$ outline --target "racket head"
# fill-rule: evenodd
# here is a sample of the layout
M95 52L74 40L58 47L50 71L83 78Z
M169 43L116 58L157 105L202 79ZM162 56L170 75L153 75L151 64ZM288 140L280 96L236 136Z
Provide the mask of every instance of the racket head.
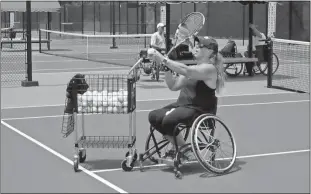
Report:
M179 31L180 34L185 37L190 37L196 34L201 30L205 23L205 18L203 14L199 12L193 12L184 17L182 21L178 27Z
M192 37L197 34L201 30L205 23L205 18L203 14L199 12L192 12L184 17L181 23L179 24L177 29L175 35L178 34L175 38L176 38L176 40L173 46L167 54L168 55L177 47L184 42L185 42L185 40Z
M186 39L191 37L197 34L201 30L205 23L205 18L203 14L199 12L192 12L183 18L182 22L179 25L176 31L176 34L178 34L175 44L176 46L180 44L186 40Z

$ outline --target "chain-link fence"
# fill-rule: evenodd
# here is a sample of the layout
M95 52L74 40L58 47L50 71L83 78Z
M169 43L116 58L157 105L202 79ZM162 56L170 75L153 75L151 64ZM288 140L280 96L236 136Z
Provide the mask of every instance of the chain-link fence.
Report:
M26 74L27 61L27 57L26 52L27 52L26 41L27 40L22 37L26 37L23 31L16 31L12 33L6 33L2 35L1 46L1 87L11 87L20 86L22 80L25 80Z

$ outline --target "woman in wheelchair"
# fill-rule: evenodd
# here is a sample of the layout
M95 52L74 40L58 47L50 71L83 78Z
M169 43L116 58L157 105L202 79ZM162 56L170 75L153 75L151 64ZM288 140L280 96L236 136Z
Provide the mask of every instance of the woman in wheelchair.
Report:
M208 37L195 37L195 46L192 50L193 55L197 61L197 65L192 66L188 66L182 63L171 60L167 58L154 49L148 50L149 56L158 61L163 63L167 67L167 71L165 73L165 80L169 89L173 91L181 91L176 102L159 109L151 111L149 114L149 123L159 132L175 147L174 136L173 132L176 126L181 123L191 126L192 122L200 115L204 113L210 113L216 116L218 99L215 94L215 93L220 91L224 86L225 75L223 67L223 60L222 55L218 53L218 44L215 39ZM181 133L175 134L178 148L186 144L183 136ZM176 76L171 72L176 72L179 76ZM174 154L174 149L169 152ZM189 44L189 40L185 42Z

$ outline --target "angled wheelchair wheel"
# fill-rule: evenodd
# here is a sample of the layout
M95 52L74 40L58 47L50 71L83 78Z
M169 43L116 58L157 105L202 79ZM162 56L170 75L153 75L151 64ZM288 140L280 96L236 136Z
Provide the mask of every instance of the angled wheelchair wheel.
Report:
M209 114L203 114L196 119L191 129L191 144L193 152L198 161L202 166L202 167L211 172L217 174L224 174L230 171L235 163L236 157L236 145L235 140L233 135L229 129L224 123L221 119L216 116Z
M147 137L145 145L145 152L147 156L151 155L149 158L149 160L155 163L158 163L158 161L155 156L153 155L158 154L158 157L162 157L160 156L165 153L171 149L171 145L169 141L163 138L162 134L158 133L154 127L150 126L150 132L148 136ZM184 138L186 141L189 135L189 131L185 125L181 124L178 126L181 133L183 133Z
M241 63L237 64L227 64L225 67L225 71L228 76L235 77L241 74L241 73L243 69L243 64Z
M267 76L268 72L268 63L266 62L262 62L264 63L257 64L257 65L259 69L259 73L261 73L266 76ZM274 52L273 55L272 73L273 74L278 70L279 64L279 60L276 54Z

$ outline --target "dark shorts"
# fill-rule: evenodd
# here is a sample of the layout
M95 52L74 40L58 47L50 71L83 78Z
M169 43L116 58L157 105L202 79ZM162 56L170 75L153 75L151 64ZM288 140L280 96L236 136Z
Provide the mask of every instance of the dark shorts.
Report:
M204 113L210 113L216 115L217 107L217 105L209 110L202 110L198 107L188 106L181 106L176 103L172 103L162 108L154 110L149 113L149 121L152 126L163 135L168 135L173 136L174 134L173 133L176 126L181 123L191 126L195 119L199 116ZM167 115L166 116L167 111L169 111L174 108L176 108L174 110Z

